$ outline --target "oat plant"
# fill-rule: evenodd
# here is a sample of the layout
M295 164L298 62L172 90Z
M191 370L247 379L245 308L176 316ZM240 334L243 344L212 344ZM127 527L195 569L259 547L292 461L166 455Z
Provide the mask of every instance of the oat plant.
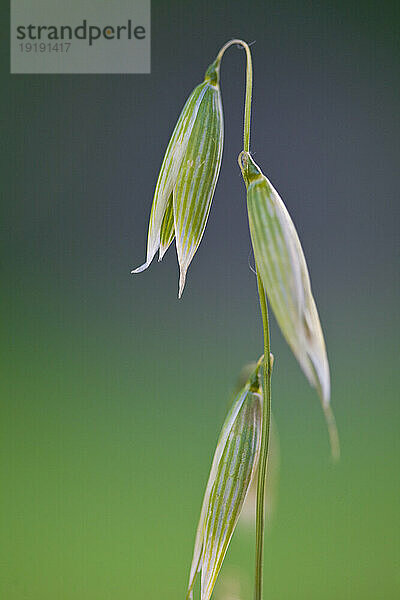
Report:
M186 598L192 598L196 577L200 571L201 600L210 599L227 550L252 480L257 477L255 570L254 599L262 600L262 587L265 504L265 485L268 461L271 417L271 380L273 361L270 344L267 298L281 330L309 382L318 392L327 422L333 458L337 458L339 453L338 439L333 414L330 407L330 374L322 329L312 292L308 270L301 244L292 220L281 198L250 154L250 136L252 85L252 60L249 46L243 40L231 40L222 47L215 60L206 70L204 79L189 96L177 121L166 150L157 181L149 220L146 262L131 273L139 273L146 269L158 251L160 261L174 240L180 269L179 298L183 293L188 268L200 244L207 222L221 165L224 129L222 104L219 83L221 61L227 48L236 45L245 49L246 57L246 84L243 145L238 160L247 193L248 220L256 270L257 284L263 327L263 352L234 401L223 425L216 448L205 492L196 536Z

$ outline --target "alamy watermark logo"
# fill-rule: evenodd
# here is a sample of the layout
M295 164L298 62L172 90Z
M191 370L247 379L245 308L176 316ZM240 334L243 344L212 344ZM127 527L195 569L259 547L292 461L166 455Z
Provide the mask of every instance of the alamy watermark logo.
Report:
M32 74L58 73L62 74L77 73L150 73L150 0L115 0L108 2L97 0L34 0L11 0L11 73Z

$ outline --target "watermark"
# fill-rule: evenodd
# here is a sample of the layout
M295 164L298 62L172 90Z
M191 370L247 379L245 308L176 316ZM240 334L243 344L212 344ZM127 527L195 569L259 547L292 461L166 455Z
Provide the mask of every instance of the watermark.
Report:
M29 74L110 73L150 73L150 0L69 0L11 0L11 17L10 26L11 60L10 69L11 73Z

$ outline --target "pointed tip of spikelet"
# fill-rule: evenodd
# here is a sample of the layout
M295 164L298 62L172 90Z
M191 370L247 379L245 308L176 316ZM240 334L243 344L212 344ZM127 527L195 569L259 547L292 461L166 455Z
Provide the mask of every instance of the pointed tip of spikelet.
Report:
M184 271L181 267L180 273L179 288L178 294L178 298L179 300L182 296L184 290L186 278L186 268Z
M165 247L160 246L158 260L158 262L161 262L168 248L168 247L169 246Z
M148 259L145 263L135 269L134 269L129 272L132 274L136 274L141 272L145 270L149 267L151 261L149 260Z
M331 407L330 403L322 403L323 410L328 430L331 453L332 462L337 463L340 458L340 444L336 421L334 414Z

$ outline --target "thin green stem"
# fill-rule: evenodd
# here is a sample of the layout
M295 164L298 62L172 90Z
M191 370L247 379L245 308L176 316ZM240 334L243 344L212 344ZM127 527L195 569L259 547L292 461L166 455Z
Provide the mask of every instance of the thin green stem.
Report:
M252 81L253 77L252 72L252 61L250 49L247 43L239 39L233 39L228 42L222 47L217 56L217 62L220 62L225 52L230 46L239 45L245 49L246 53L246 60L247 64L246 69L246 91L245 100L243 144L245 152L249 152L250 146L250 131L251 111L252 89Z
M266 478L269 444L271 412L271 365L270 340L268 314L268 310L264 287L257 268L257 282L263 326L264 356L263 359L263 413L260 454L260 460L258 476L256 516L256 553L255 576L255 591L254 596L255 600L262 600L263 566L264 529L265 517L265 482Z
M258 475L256 516L256 550L255 573L255 600L262 600L263 562L264 531L265 515L265 483L267 468L271 414L271 363L268 309L264 287L257 267L257 280L263 327L264 354L263 359L263 416L261 437L260 460ZM243 148L244 153L250 154L250 134L252 87L252 61L250 49L247 43L239 39L233 39L226 43L221 49L217 56L216 62L219 64L226 50L233 45L240 45L245 49L247 62L246 73L246 85L244 119ZM239 161L243 174L245 173L240 156Z

